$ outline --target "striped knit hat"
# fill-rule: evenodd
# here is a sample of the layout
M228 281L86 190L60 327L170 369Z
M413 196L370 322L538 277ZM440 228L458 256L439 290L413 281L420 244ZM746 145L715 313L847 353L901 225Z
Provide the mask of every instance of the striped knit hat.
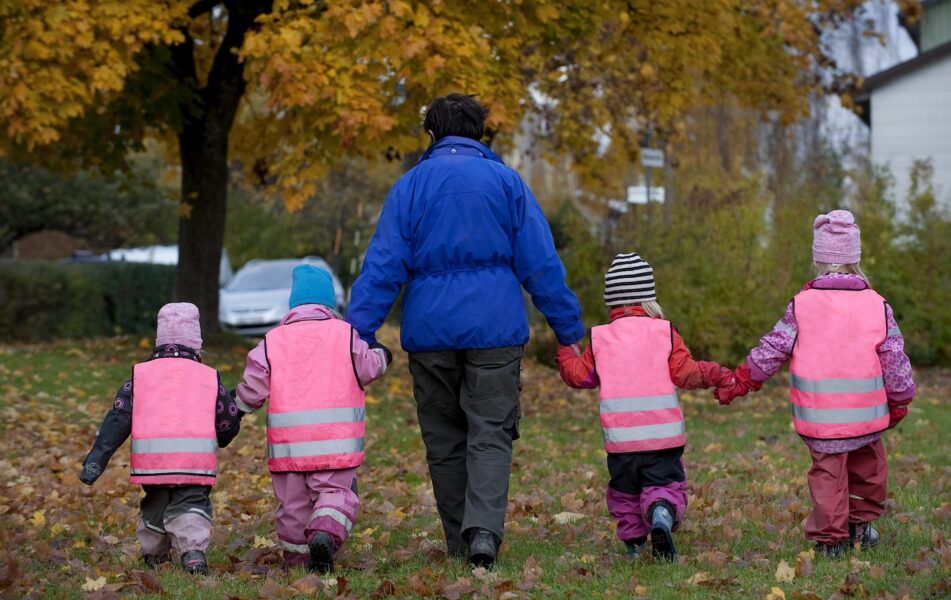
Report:
M605 276L605 284L604 301L609 306L619 306L656 300L656 294L652 267L636 253L617 254L613 260L611 266Z

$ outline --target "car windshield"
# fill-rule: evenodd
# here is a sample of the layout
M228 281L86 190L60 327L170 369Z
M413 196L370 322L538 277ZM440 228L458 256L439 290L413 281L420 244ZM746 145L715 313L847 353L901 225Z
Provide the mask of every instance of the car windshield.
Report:
M240 270L229 283L226 288L229 291L251 291L277 289L290 289L292 280L292 270L301 263L298 262L273 262L248 266Z

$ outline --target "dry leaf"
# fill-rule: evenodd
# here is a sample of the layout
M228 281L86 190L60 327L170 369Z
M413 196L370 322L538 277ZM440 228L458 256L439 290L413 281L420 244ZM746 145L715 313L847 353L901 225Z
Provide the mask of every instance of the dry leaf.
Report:
M696 573L687 580L687 583L691 585L699 585L704 582L710 579L708 572L701 571Z
M569 512L562 512L557 514L553 515L553 519L560 524L565 524L572 523L581 519L585 516L581 513Z
M107 582L106 577L102 576L95 579L87 577L81 587L81 591L88 592L95 591L101 589L105 586Z
M796 573L794 569L788 565L788 564L785 560L781 560L779 563L775 572L775 578L777 582L790 582L794 580Z
M800 552L797 557L795 569L795 575L799 577L810 577L813 572L813 562L815 554L814 548L807 551Z
M765 596L765 600L785 600L786 596L783 590L777 587L772 587L770 592Z

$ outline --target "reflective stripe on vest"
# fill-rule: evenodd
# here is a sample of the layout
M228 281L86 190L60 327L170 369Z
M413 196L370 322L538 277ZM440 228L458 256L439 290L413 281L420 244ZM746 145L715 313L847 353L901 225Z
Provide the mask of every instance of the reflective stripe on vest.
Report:
M592 328L592 343L596 368L600 381L600 411L606 450L610 453L641 452L652 451L683 446L686 440L683 416L669 371L668 360L671 352L672 332L670 322L646 317L622 317L609 324Z
M817 424L851 424L872 421L889 415L887 404L879 404L874 406L862 408L823 409L802 407L792 404L792 411L793 417L798 420Z
M215 419L219 384L216 371L198 362L182 358L161 358L136 365L133 370L132 438L130 459L131 467L130 482L145 485L214 485L217 465L216 456L217 442Z
M364 394L357 380L351 356L353 329L345 322L334 318L294 322L274 328L266 334L265 345L271 372L267 422L268 432L268 466L273 472L352 468L361 464L364 453L364 429L365 409Z
M798 334L790 367L790 394L794 426L801 436L823 439L838 439L866 435L884 430L888 424L887 398L877 349L887 336L884 299L872 290L826 290L812 289L803 291L794 298L794 308Z

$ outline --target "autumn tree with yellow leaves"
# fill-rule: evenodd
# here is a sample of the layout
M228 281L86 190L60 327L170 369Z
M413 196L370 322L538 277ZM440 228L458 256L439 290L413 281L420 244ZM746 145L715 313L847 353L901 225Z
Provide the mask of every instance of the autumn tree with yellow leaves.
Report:
M489 123L494 145L504 145L527 111L538 113L547 127L539 142L547 152L570 156L584 183L606 187L619 167L634 161L646 130L666 140L684 139L684 116L695 107L724 98L792 122L807 111L807 96L818 89L839 89L850 80L827 56L819 33L854 14L861 0L605 0L490 0L474 1L346 0L1 0L0 5L0 153L13 159L45 162L67 168L82 165L116 166L151 139L176 155L181 167L180 252L175 296L200 305L205 329L217 329L217 272L222 246L229 176L237 170L281 196L289 209L299 208L315 191L315 182L343 155L392 156L417 149L427 141L419 126L421 108L436 94L448 91L475 93L491 108Z

